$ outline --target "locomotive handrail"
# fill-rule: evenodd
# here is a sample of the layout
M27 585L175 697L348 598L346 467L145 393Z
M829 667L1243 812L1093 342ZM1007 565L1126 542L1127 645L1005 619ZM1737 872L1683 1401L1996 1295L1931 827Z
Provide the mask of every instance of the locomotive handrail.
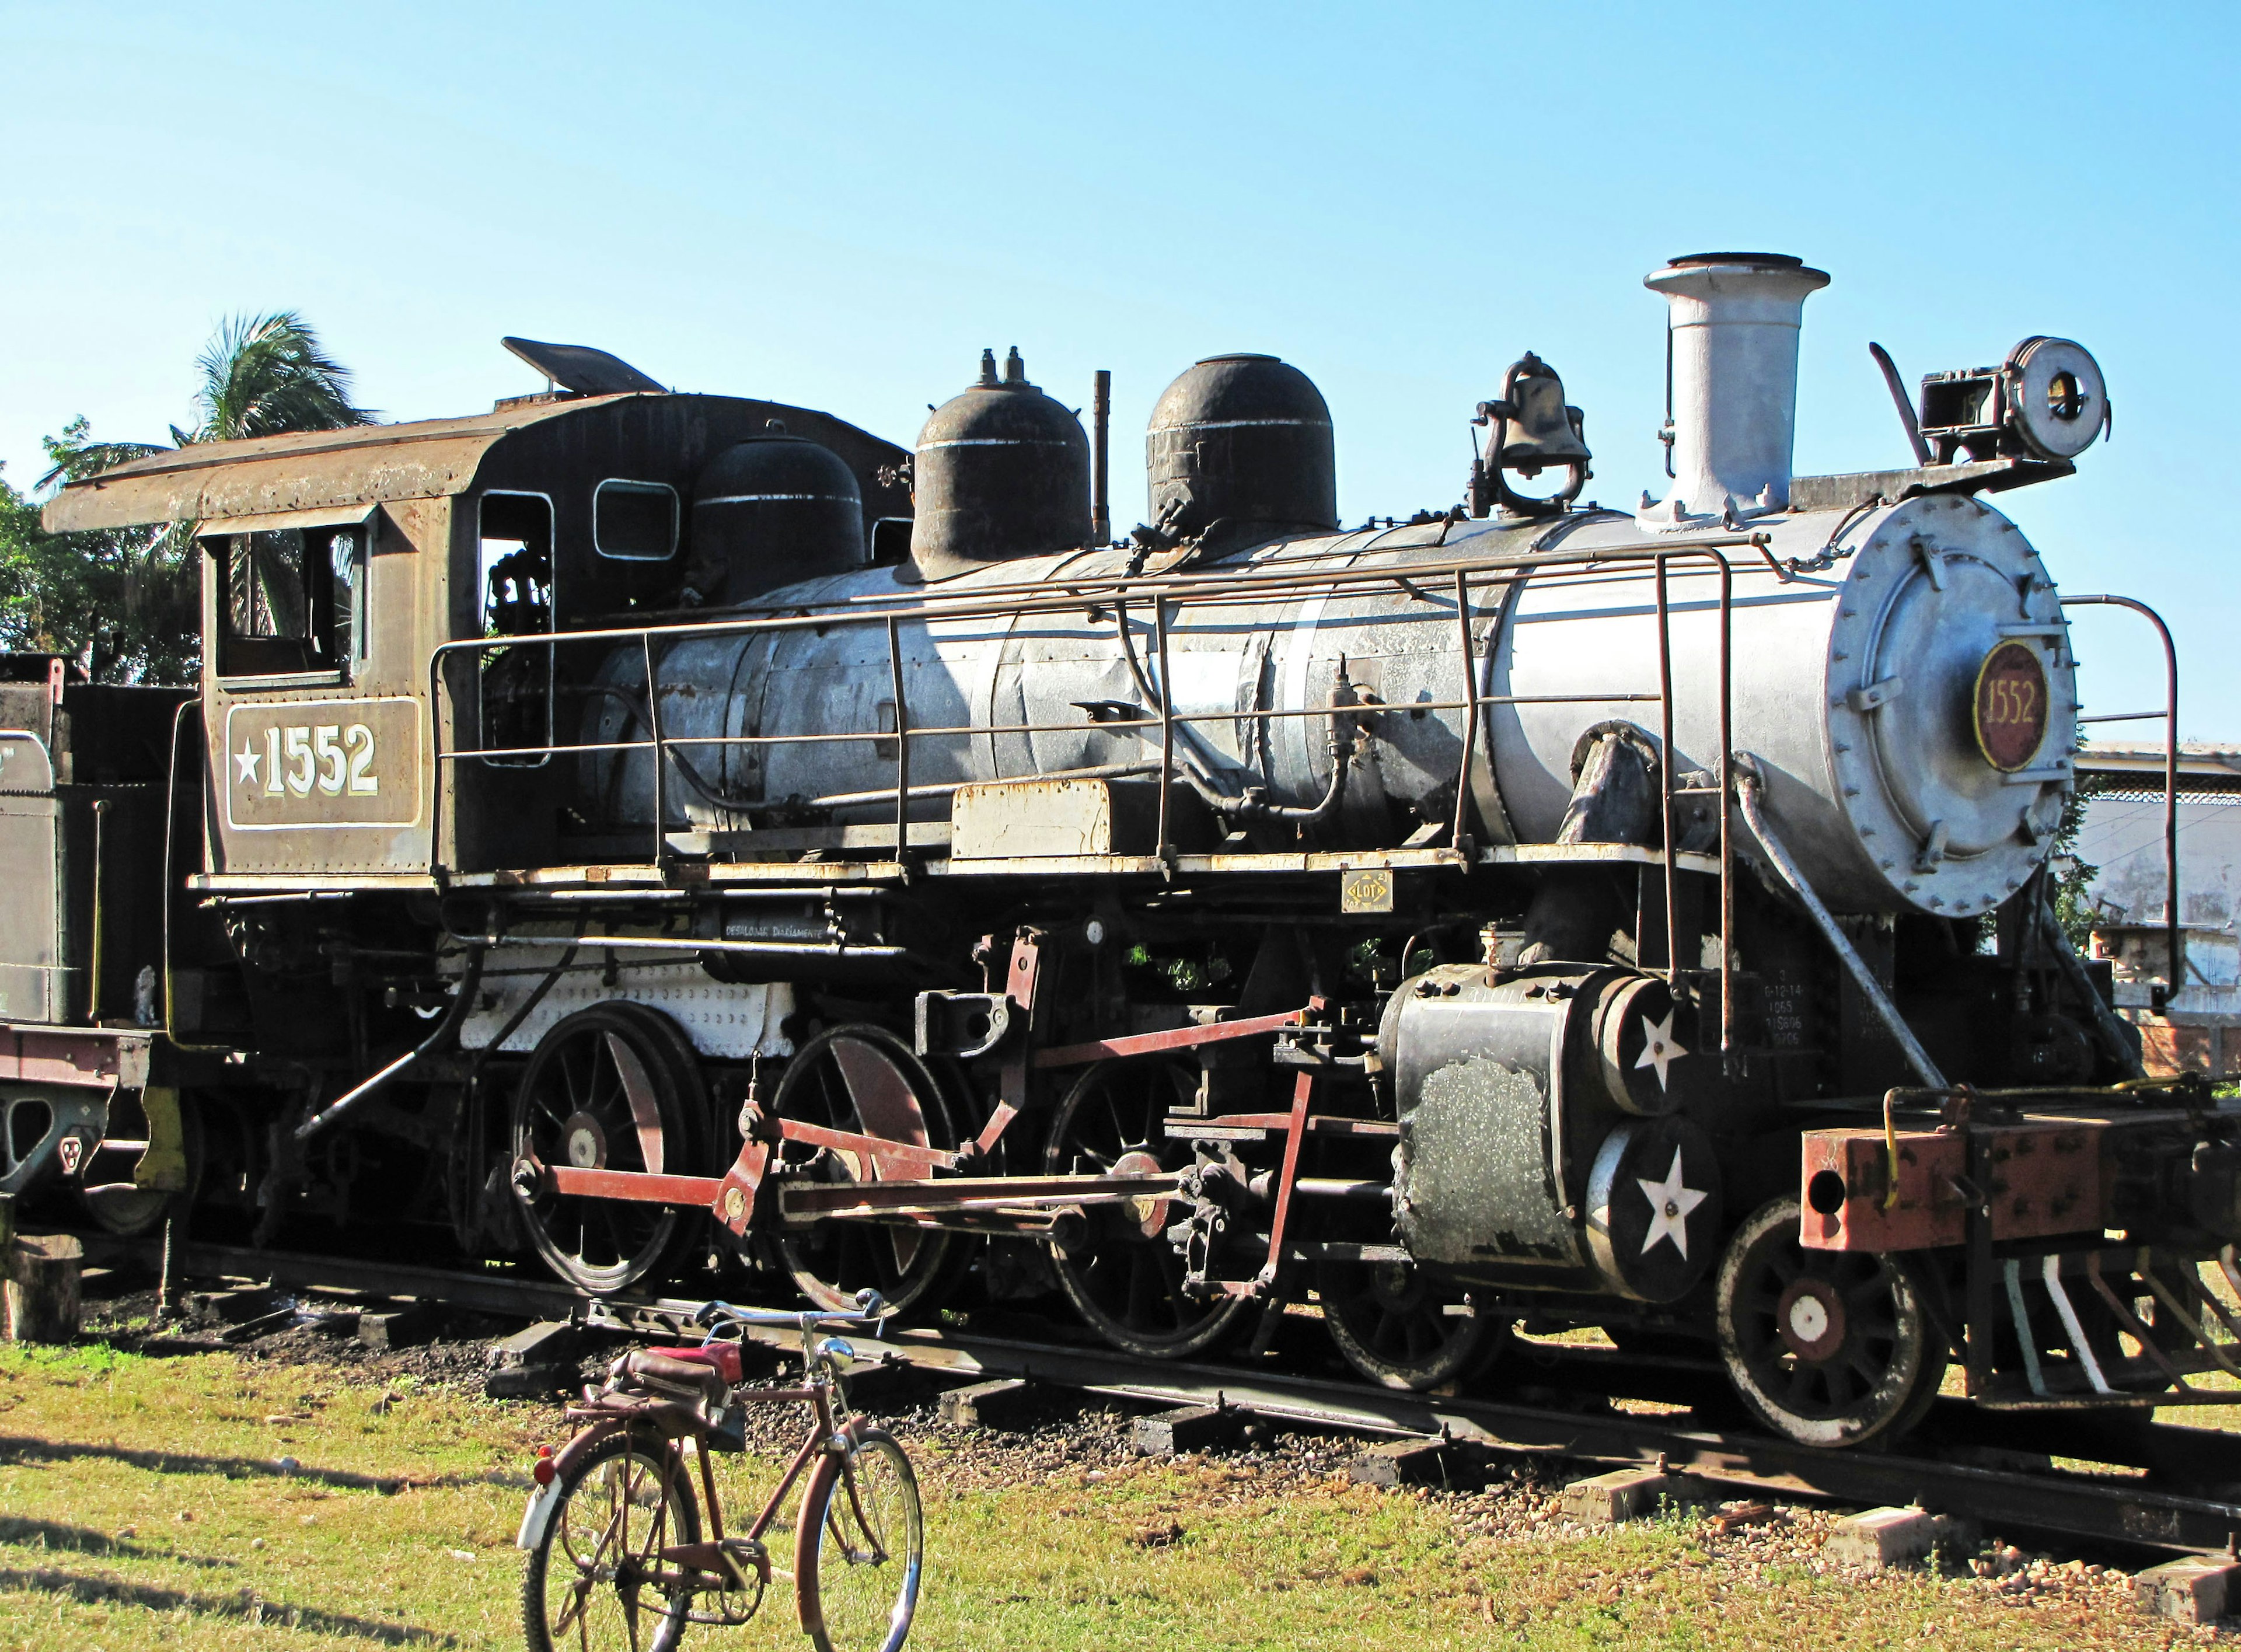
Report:
M911 726L900 631L906 619L927 624L1033 614L1062 614L1112 605L1125 628L1125 604L1134 597L1150 599L1159 677L1156 714L1096 725L1109 731L1158 729L1161 748L1156 765L1096 766L1083 774L1154 772L1163 777L1157 800L1156 859L1173 861L1169 795L1176 773L1177 726L1342 715L1338 706L1197 712L1176 710L1167 690L1171 609L1299 600L1309 593L1384 588L1427 600L1435 578L1453 579L1465 693L1459 700L1412 703L1410 710L1463 712L1463 752L1448 843L1459 855L1468 853L1468 822L1483 710L1498 705L1659 703L1662 828L1667 980L1677 990L1682 973L1674 806L1678 786L1672 676L1670 563L1676 558L1707 561L1718 582L1718 656L1722 1050L1735 1044L1732 979L1733 887L1732 665L1733 565L1725 550L1765 552L1767 535L1756 532L1614 546L1593 546L1362 566L1350 559L1342 566L1230 569L1182 575L1096 575L982 588L952 598L846 599L844 605L757 612L708 621L453 639L436 645L429 659L431 712L441 702L445 659L462 652L606 642L638 644L646 683L646 739L443 750L442 731L431 715L431 875L442 885L442 777L449 766L465 759L645 751L652 753L652 866L663 867L668 856L666 769L682 746L746 746L895 740L895 784L875 791L786 801L795 806L830 808L893 800L896 870L907 880L911 800L954 792L971 781L912 785L908 750L913 739L1080 732L1080 724ZM886 629L895 729L768 735L667 735L661 727L657 643L876 622ZM1647 562L1654 571L1659 668L1658 691L1532 695L1480 693L1472 585L1566 584L1606 578Z
M2175 644L2168 626L2156 610L2134 599L2106 593L2060 597L2061 606L2106 605L2126 608L2144 616L2156 629L2164 650L2166 672L2164 797L2164 839L2167 901L2165 919L2169 982L2165 989L2151 989L2152 1006L2159 1011L2184 988L2183 941L2178 881L2177 770L2179 759L2178 669ZM2104 720L2135 720L2131 717Z

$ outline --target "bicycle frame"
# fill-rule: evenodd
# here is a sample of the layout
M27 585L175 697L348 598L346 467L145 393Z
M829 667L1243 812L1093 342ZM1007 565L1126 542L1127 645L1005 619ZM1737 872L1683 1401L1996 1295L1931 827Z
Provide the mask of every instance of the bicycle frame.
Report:
M763 1588L773 1582L773 1568L762 1542L788 1497L821 1455L833 1455L859 1526L871 1539L878 1561L888 1559L883 1538L866 1516L851 1458L861 1415L840 1416L833 1396L846 1397L837 1374L819 1375L819 1366L830 1357L815 1344L823 1315L782 1315L799 1321L804 1336L805 1380L796 1387L766 1388L731 1387L726 1406L807 1405L813 1412L807 1432L780 1478L748 1527L735 1537L726 1535L723 1502L713 1475L708 1428L668 1428L659 1414L641 1410L594 1417L555 1455L552 1477L532 1499L516 1544L525 1550L539 1544L559 1505L556 1491L574 1465L606 1441L620 1436L635 1445L643 1433L653 1436L644 1447L645 1454L662 1463L664 1473L690 1482L678 1441L692 1439L699 1464L699 1492L706 1510L707 1533L695 1543L663 1543L657 1551L664 1568L649 1572L642 1581L666 1594L698 1595L743 1583L730 1542L755 1544L753 1558ZM731 1622L693 1615L690 1621ZM653 1519L666 1520L666 1506Z

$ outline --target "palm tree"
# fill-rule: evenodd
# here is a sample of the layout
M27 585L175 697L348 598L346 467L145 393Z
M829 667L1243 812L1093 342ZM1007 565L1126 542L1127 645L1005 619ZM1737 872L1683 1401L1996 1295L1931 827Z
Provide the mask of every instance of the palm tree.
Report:
M70 647L95 677L191 681L197 660L193 548L197 524L177 523L144 536L125 529L39 538L44 544L0 558L23 568L23 593L0 602L0 644ZM170 427L176 446L366 425L377 417L351 400L351 372L326 352L299 311L228 317L198 358L194 428ZM171 450L148 443L94 442L82 417L44 442L52 467L39 479L41 490L97 474L117 465Z
M171 433L179 445L362 425L373 422L375 415L351 402L351 371L324 351L314 332L298 311L287 311L260 316L237 316L225 320L197 362L202 382L194 400L201 419L191 436L173 426Z

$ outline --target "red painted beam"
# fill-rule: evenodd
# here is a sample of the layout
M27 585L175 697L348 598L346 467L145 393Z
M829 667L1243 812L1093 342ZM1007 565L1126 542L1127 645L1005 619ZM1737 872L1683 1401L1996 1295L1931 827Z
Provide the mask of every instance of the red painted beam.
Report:
M563 1167L547 1167L544 1172L546 1187L560 1195L696 1207L711 1208L722 1185L719 1179Z
M1155 1033L1129 1035L1038 1051L1032 1060L1038 1069L1087 1065L1100 1060L1167 1053L1306 1025L1309 1011L1306 1007L1290 1012L1209 1026L1190 1027Z

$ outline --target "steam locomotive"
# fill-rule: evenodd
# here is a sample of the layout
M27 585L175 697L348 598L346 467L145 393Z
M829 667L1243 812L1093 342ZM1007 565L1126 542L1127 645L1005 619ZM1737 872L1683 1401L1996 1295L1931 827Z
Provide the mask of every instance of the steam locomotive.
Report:
M993 353L906 451L825 413L749 398L673 393L602 351L508 339L551 384L484 415L191 447L68 485L45 510L52 529L187 521L204 552L201 690L99 688L21 656L1 686L0 1192L131 1234L181 1219L260 1244L345 1242L397 1256L534 1257L587 1293L733 1268L830 1304L871 1283L901 1312L1053 1293L1112 1345L1144 1357L1208 1356L1284 1305L1314 1304L1343 1358L1372 1381L1417 1388L1498 1381L1515 1332L1601 1327L1621 1348L1716 1348L1743 1402L1771 1429L1824 1446L1894 1439L1923 1415L1953 1365L1984 1406L2170 1405L2234 1360L2241 1148L2229 1106L2142 1076L2136 1037L2055 919L2048 860L2071 797L2078 699L2063 599L2035 551L1985 496L2067 475L2108 418L2101 371L2077 344L2033 337L1997 366L1890 385L1920 462L1909 470L1791 475L1797 331L1823 273L1775 254L1680 257L1647 281L1669 301L1670 488L1626 510L1582 500L1593 455L1556 371L1528 353L1475 411L1477 458L1455 508L1341 526L1329 409L1303 372L1260 354L1200 361L1159 398L1147 438L1150 520L1117 541L1108 522L1105 377L1089 425Z

